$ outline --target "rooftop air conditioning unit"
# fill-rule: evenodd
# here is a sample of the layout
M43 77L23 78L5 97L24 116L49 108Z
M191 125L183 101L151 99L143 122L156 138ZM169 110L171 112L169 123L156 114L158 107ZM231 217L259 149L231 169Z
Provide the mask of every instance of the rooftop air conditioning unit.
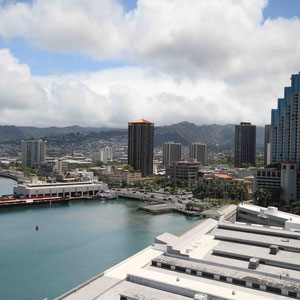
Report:
M260 263L260 259L258 258L252 257L251 259L250 257L248 268L252 269L256 269Z
M206 294L202 294L198 293L194 295L194 300L207 300L208 298Z
M279 252L279 246L277 245L271 245L270 248L270 253L269 251L270 254L275 255Z

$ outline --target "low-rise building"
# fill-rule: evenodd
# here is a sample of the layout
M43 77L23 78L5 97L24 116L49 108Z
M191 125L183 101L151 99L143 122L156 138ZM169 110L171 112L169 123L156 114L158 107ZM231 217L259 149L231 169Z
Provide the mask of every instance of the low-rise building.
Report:
M300 231L300 216L280 211L275 207L270 207L266 208L259 206L248 204L239 204L237 212L237 220L250 223L281 227L285 228L287 230L291 230L291 229Z
M20 184L14 187L14 195L18 197L43 197L47 196L60 197L89 196L95 196L99 192L108 190L107 184L102 182L92 181L90 182L85 182L63 183L58 183L36 184Z
M234 178L230 175L226 174L215 173L211 172L213 173L200 173L198 184L216 185L221 187L223 192L228 192L230 188L242 183L246 185L248 195L246 195L248 199L253 192L253 178L251 177L246 177L243 179Z
M185 181L189 184L187 185L191 185L195 184L198 179L198 173L200 169L201 165L202 164L193 159L191 159L187 161L178 161L166 166L166 178L173 180L177 179L183 181Z
M202 219L211 218L215 220L225 220L233 222L236 221L237 207L237 205L230 204L232 205L226 205L221 207L217 209L212 209L206 210L201 212L200 217Z
M145 178L142 178L142 176L141 172L126 169L122 168L118 168L110 171L102 171L101 174L102 178L107 182L113 185L118 186L122 186L123 183L128 184L136 182L145 180Z

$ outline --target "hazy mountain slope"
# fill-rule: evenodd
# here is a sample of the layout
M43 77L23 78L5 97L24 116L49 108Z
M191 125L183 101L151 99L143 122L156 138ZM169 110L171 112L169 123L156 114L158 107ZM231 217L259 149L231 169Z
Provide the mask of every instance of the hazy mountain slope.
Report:
M186 146L193 142L199 142L207 144L208 148L212 150L216 150L233 149L234 145L235 126L231 124L225 125L219 125L215 124L209 125L200 125L200 126L187 122L181 122L181 123L165 126L155 127L155 146L160 146L164 143L170 141L179 142ZM71 133L81 133L85 135L83 136L78 135L78 138L109 138L116 136L127 136L127 129L100 128L73 126L60 128L56 127L42 128L32 127L0 126L0 142L43 137L51 137L60 136L60 140L65 135ZM262 148L264 139L264 127L257 127L257 146Z

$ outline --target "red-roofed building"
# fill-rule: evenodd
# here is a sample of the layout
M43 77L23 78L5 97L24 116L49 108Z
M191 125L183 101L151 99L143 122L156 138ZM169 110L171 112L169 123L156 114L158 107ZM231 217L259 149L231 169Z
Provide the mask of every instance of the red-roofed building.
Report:
M155 124L147 120L141 118L130 122L127 123L129 124Z

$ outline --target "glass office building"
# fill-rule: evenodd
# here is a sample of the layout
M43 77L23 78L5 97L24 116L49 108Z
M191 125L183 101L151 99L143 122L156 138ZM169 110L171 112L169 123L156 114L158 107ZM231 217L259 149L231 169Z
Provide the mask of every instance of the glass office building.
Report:
M272 145L272 163L280 163L287 160L294 161L299 163L300 159L299 146L300 138L299 133L300 131L298 119L299 113L300 81L300 71L299 74L293 74L291 77L291 86L284 89L284 98L278 99L278 105L277 109L272 109L271 116Z

